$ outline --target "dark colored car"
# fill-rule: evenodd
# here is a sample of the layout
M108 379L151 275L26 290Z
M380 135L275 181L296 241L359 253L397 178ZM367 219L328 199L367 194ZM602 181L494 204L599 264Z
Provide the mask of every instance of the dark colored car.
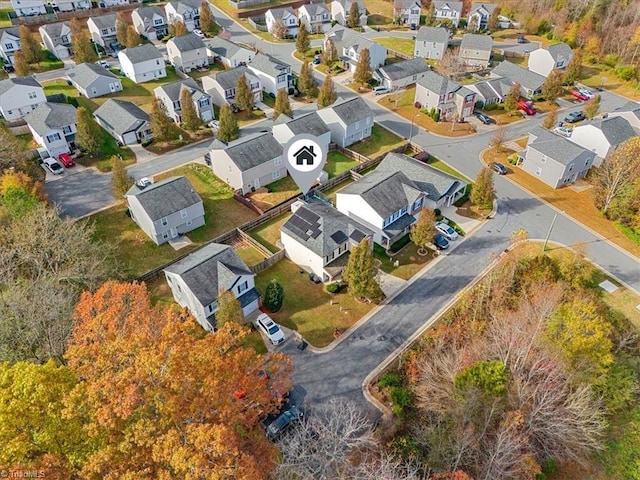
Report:
M289 409L285 411L272 422L271 422L267 428L267 437L272 440L276 440L278 438L297 421L303 417L303 412L298 409L294 404Z
M484 114L484 113L477 111L475 111L474 114L483 124L488 125L492 123L491 118Z
M319 65L321 62L321 58L319 57L315 57L313 61L313 65Z
M237 113L240 112L240 108L235 104L231 104L230 106L233 113Z
M449 241L441 234L436 234L434 237L434 242L436 246L439 250L444 250L448 248L449 246Z
M6 64L3 67L4 71L8 74L10 73L14 73L15 71L15 70L14 66Z
M502 164L497 162L492 162L488 164L490 168L500 175L506 175L508 172L507 168Z
M579 111L581 112L572 112L565 117L563 121L567 123L575 123L583 120L586 118L583 112Z
M527 43L527 39L521 34L519 34L517 38L517 43L522 44Z

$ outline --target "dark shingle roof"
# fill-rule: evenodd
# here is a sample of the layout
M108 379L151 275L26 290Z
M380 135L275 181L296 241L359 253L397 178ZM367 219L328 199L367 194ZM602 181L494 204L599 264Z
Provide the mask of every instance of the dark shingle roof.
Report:
M141 126L145 122L149 121L149 115L136 105L127 101L113 99L109 99L94 112L94 116L100 118L103 122L111 127L115 133L121 135L127 132L135 130Z
M283 146L269 133L261 133L256 135L244 137L228 144L224 150L234 163L241 171L245 171L268 162L272 161L283 153ZM225 144L221 142L216 143L215 140L210 146L211 150L218 149Z
M336 103L331 106L327 107L333 110L342 121L347 125L355 124L355 122L362 121L374 115L371 109L364 99L363 100L359 95L350 99Z
M163 59L162 53L152 44L144 44L138 46L125 49L121 52L134 64L148 60L157 59Z
M585 161L589 159L593 160L596 154L585 149L562 136L554 134L545 129L537 126L531 133L536 137L533 141L528 143L527 147L530 147L545 155L551 159L565 166L576 160Z
M447 7L452 10L457 11L461 13L463 6L463 2L441 1L434 1L433 4L435 9L441 10Z
M405 60L385 66L379 67L380 72L386 77L392 80L396 80L420 74L430 70L430 68L423 58L412 58L414 59Z
M440 43L448 43L450 35L449 30L443 27L434 27L422 26L419 30L416 37L416 41L422 41Z
M202 48L205 48L205 45L202 39L192 33L172 38L169 42L173 42L177 49L181 52L185 52Z
M191 92L193 99L197 99L198 94L202 95L204 93L197 83L193 78L187 78L187 79L175 81L161 86L157 88L165 92L166 95L173 101L181 100L180 99L183 88L188 88Z
M59 39L62 34L62 30L64 26L68 26L68 22L58 22L56 23L46 24L41 26L40 28L45 31L50 38L51 38L55 45L61 44Z
M198 10L202 2L199 0L181 0L177 1L170 1L169 3L174 7L175 11L181 14L194 10Z
M546 80L544 76L519 66L508 61L503 61L491 72L492 76L499 76L508 78L513 83L519 83L524 88L533 91L540 89Z
M493 43L493 39L490 35L480 34L474 34L468 33L464 34L460 45L460 50L467 49L486 51L491 51Z
M19 39L19 27L8 27L6 28L0 29L0 36L5 32L10 35L14 36L14 37Z
M424 88L441 96L449 93L456 92L464 96L472 92L467 89L456 82L436 73L437 72L429 71L422 78L417 81L417 85L423 86Z
M218 36L216 36L209 41L208 48L215 53L220 56L226 58L230 58L243 49L248 52L252 51L240 46L235 43Z
M394 0L394 9L409 9L415 5L421 6L419 0Z
M33 87L42 88L41 84L32 76L28 76L26 77L17 77L1 80L0 81L0 95L1 95L7 92L16 85L29 86Z
M91 63L84 63L77 65L68 71L67 76L75 83L84 89L99 77L106 77L110 79L118 79L118 77L110 71L102 66Z
M573 52L571 48L567 44L563 43L559 43L548 46L547 49L556 63L562 61L567 62L571 60L573 56Z
M269 10L274 18L283 20L290 16L295 16L295 13L291 7L285 7L281 8L277 8L269 9Z
M312 3L310 4L303 5L298 9L300 10L304 9L309 15L314 15L319 16L330 13L326 6L322 3Z
M310 113L285 122L293 134L296 135L306 133L318 137L330 131L327 126L316 112L312 112Z
M288 70L291 66L270 56L258 52L248 64L251 67L259 71L274 77L282 74L284 70Z
M214 75L215 79L221 87L225 90L229 90L236 87L239 76L250 74L249 69L245 66L240 66L231 69L220 72Z
M140 7L135 10L138 14L142 20L148 19L152 20L155 15L161 16L166 22L166 17L165 10L159 6L146 6Z
M624 117L616 116L614 117L608 117L604 119L597 119L592 121L591 124L601 130L610 145L617 146L623 143L630 138L636 136L636 132L628 121Z
M25 116L25 120L39 135L44 135L54 129L61 129L65 126L76 124L76 108L70 104L52 103L47 102L38 106L37 108Z
M135 196L138 200L145 211L152 221L156 221L160 219L202 202L202 200L185 177L181 176L174 176L153 184L142 189L135 185L129 189L125 196Z

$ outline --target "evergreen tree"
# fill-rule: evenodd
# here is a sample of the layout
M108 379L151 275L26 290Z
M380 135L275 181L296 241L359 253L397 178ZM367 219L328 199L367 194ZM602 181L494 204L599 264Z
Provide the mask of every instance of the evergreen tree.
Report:
M553 69L548 76L546 80L542 86L542 94L545 99L552 102L562 95L563 89L563 73L557 69Z
M557 122L558 115L557 114L557 109L552 109L545 118L542 123L542 126L547 129L551 129L554 128Z
M277 93L274 108L273 116L273 120L276 120L282 113L292 118L292 111L289 100L288 92L284 89L279 89Z
M91 42L89 34L86 30L82 30L76 34L72 35L71 44L71 48L74 54L74 60L76 64L85 63L91 63L97 60L98 56L95 50L94 44Z
M296 50L300 55L304 56L310 47L309 32L307 31L305 23L301 23L300 25L298 34L296 40Z
M201 31L212 36L216 34L218 29L208 1L205 0L201 3L200 8L200 27Z
M493 173L491 169L487 168L483 168L478 175L474 184L473 184L470 196L471 201L476 205L485 208L491 208L492 203L495 196L495 192L493 180Z
M154 98L152 102L152 110L150 114L150 124L154 139L160 142L166 142L171 140L174 131L171 119L168 116L165 108L162 102L158 98Z
M355 71L353 77L354 81L362 85L366 85L371 80L373 75L370 64L370 54L369 49L363 48L359 55L358 60Z
M518 107L517 108L517 103L520 97L521 86L518 82L512 85L507 94L504 98L504 107L507 112L512 113L516 111Z
M600 95L596 95L590 99L585 105L583 109L583 112L587 119L593 119L598 113L600 107L600 103L601 99Z
M126 48L131 48L142 44L142 40L140 36L133 25L128 25L126 33L125 44Z
M13 62L15 70L15 74L19 77L29 75L31 72L29 64L26 61L22 52L20 51L16 51L13 58Z
M343 278L348 285L349 291L353 297L360 300L365 299L371 300L380 296L380 288L377 279L378 270L374 263L374 259L372 249L370 248L368 239L363 239L357 247L353 247L349 256L348 264L343 274Z
M302 66L300 71L300 75L298 79L298 88L302 94L308 97L313 97L317 96L318 92L318 88L315 80L313 76L313 72L309 61L306 59Z
M123 13L121 12L117 14L116 21L116 38L119 44L123 46L126 46L127 37L128 25L125 18Z
M231 142L239 137L239 127L236 119L231 110L230 106L225 104L220 110L219 126L218 135L218 139L224 142Z
M97 153L104 141L104 132L94 119L90 111L81 105L76 112L76 119L77 131L75 137L75 141L78 147L84 152L91 154Z
M183 88L180 97L180 101L182 125L187 131L194 132L203 124L194 105L193 99L190 90L186 88Z
M127 172L121 158L115 155L110 158L111 165L112 181L112 188L114 196L118 199L123 198L127 191L134 185L135 181Z
M263 305L272 313L278 312L281 308L283 303L284 297L284 291L282 285L275 279L273 279L266 288Z
M331 39L327 39L325 43L325 48L323 54L323 61L327 66L331 67L337 59L337 50L334 41Z
M349 12L347 23L349 28L356 28L360 26L360 19L359 8L358 4L356 0L352 0Z
M423 208L420 216L416 223L411 228L410 239L419 248L424 249L433 242L436 231L435 230L435 213L433 209Z
M27 25L20 25L19 29L20 45L20 49L26 63L31 64L40 62L42 58L42 50L38 41Z
M226 290L218 296L218 308L215 313L216 329L220 329L224 325L230 322L234 322L238 324L242 323L244 320L244 315L240 303L231 291Z
M247 115L250 112L254 105L254 101L252 93L249 86L248 80L243 73L237 80L236 84L235 101L236 105L242 110L247 111Z
M337 97L335 89L331 75L327 75L324 80L319 92L317 100L317 104L319 108L323 108L328 106L332 104L336 101Z

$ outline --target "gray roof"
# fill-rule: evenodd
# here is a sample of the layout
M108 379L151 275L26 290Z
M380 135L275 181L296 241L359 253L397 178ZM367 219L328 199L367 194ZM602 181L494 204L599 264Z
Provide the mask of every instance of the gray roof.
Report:
M311 112L311 113L289 120L285 122L293 134L296 135L305 133L318 137L330 131L328 127L316 112ZM282 117L286 117L286 115L281 115L278 120Z
M162 53L152 44L145 44L134 47L125 49L122 52L133 64L153 59L163 59Z
M17 38L19 38L19 27L8 27L6 28L0 29L0 36L5 32Z
M116 13L112 14L108 14L99 16L92 17L90 18L98 29L107 29L113 27L115 27L117 18Z
M593 160L596 154L574 143L562 136L554 134L543 128L537 127L530 133L536 137L533 141L529 142L527 146L532 148L545 155L551 159L565 166L576 160L585 161L589 159Z
M196 81L192 78L187 78L187 79L175 81L156 88L164 91L171 101L175 101L180 100L181 94L184 88L188 88L190 91L195 101L201 96L206 93L201 89Z
M370 49L374 42L357 33L356 31L343 27L337 24L325 34L325 38L331 38L338 52L345 48L353 47L357 50L364 48Z
M288 17L289 16L295 16L295 13L291 7L285 7L281 8L275 8L267 10L270 11L275 19L284 19Z
M217 299L220 291L230 290L234 285L239 275L253 275L246 265L229 245L211 243L195 251L184 258L164 269L165 271L179 275L202 305L209 305Z
M450 36L449 30L443 27L435 27L421 26L416 36L416 41L422 41L440 43L448 43Z
M59 130L66 126L76 124L76 109L72 104L52 103L47 102L38 106L37 108L25 116L25 120L32 129L42 136L53 130Z
M74 67L67 72L67 76L80 87L85 88L100 77L105 77L118 80L117 76L107 69L99 65L92 63L82 63Z
M281 231L292 237L318 255L324 257L330 254L349 241L356 244L366 237L372 235L372 231L355 220L340 212L332 206L320 201L313 201L305 205L300 206L292 216L281 226Z
M493 39L490 35L480 34L476 34L468 33L464 34L460 45L461 50L465 49L469 49L485 51L491 51L493 43Z
M185 52L202 48L205 48L205 45L202 39L192 33L188 33L188 34L172 38L169 42L172 42L180 52Z
M194 205L202 202L202 200L184 176L174 176L142 188L134 184L124 196L135 196L151 220L156 221Z
M435 9L441 10L447 6L452 10L458 11L460 13L462 12L463 4L463 2L440 1L434 1L433 4Z
M418 57L413 59L405 60L378 68L378 70L387 78L391 80L397 80L423 73L431 69L430 68L423 58Z
M563 61L567 62L571 60L573 56L573 52L571 48L567 44L563 43L559 43L548 46L547 49L554 61L557 62Z
M603 119L596 119L590 122L592 125L601 130L610 145L617 146L623 143L630 138L636 136L636 132L628 121L624 117L616 116L612 117L610 116Z
M438 95L443 95L454 92L464 96L465 96L472 92L467 88L462 86L456 82L432 71L427 71L425 76L418 80L417 84Z
M225 58L231 58L240 51L244 50L248 52L252 51L240 46L235 43L225 39L219 36L217 36L209 40L208 47L209 49L218 55Z
M254 58L249 62L249 66L254 68L259 71L269 75L275 77L282 74L284 70L289 69L290 65L276 59L268 55L259 53L254 56Z
M321 15L330 13L325 4L323 3L313 3L302 5L298 10L303 9L310 15Z
M64 26L68 26L68 22L56 22L58 23L53 23L42 25L40 28L45 31L50 38L56 46L62 44L60 38L62 34L62 30Z
M408 9L412 7L417 4L420 8L421 6L420 1L418 0L394 0L394 9Z
M617 112L631 112L635 113L640 119L640 103L633 101L629 101L620 107L615 109L614 111Z
M361 121L374 116L373 112L365 100L358 96L343 101L339 101L328 107L325 108L331 108L346 125L350 125L356 122Z
M0 96L7 92L16 85L27 86L42 88L41 84L32 76L28 76L24 77L17 77L1 80L0 81Z
M546 80L544 76L521 67L508 61L503 61L491 71L492 76L499 76L508 78L512 83L519 83L524 88L533 91L540 89Z
M166 15L165 11L162 7L153 5L155 6L146 6L140 7L135 10L138 14L142 20L148 19L151 20L153 19L154 15L158 15L165 19L166 24Z
M467 86L472 89L476 88L478 92L484 99L493 98L497 96L501 98L507 94L510 87L510 82L503 78L499 77L480 81Z
M240 66L234 68L216 73L214 76L215 79L221 87L225 90L229 90L236 87L239 76L251 74L246 66Z
M235 141L228 144L224 149L233 162L241 171L245 171L268 162L272 161L277 157L281 156L283 152L283 146L275 139L271 133L260 133L255 135L243 137ZM210 150L219 149L225 143L213 141L210 146Z
M120 135L137 129L145 122L149 122L149 115L136 105L127 101L113 99L109 99L94 112L94 116L100 118L105 124L109 125L114 132Z
M183 14L190 11L199 9L201 4L201 0L181 0L177 1L170 1L169 4L171 4L178 13Z
M469 13L469 15L471 15L480 9L485 9L490 16L497 6L496 4L490 3L473 3L471 9Z

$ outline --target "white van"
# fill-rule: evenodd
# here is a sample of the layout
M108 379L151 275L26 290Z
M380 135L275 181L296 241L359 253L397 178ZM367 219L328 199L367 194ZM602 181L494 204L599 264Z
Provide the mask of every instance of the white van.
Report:
M383 86L377 86L379 87L374 87L373 91L375 94L376 95L380 95L384 94L389 93L389 89L387 87Z

